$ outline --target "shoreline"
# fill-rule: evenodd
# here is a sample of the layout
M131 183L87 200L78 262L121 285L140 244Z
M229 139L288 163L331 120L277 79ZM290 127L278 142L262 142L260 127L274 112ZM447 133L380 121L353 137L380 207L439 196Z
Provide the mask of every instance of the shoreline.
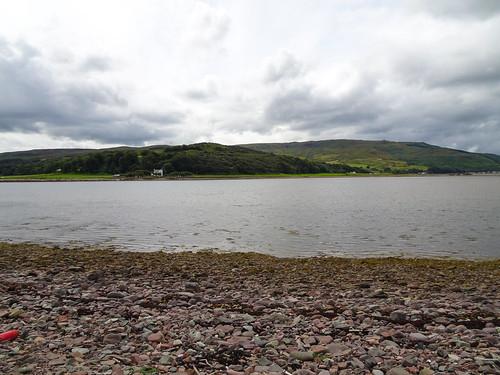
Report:
M209 181L216 180L246 180L269 179L296 179L319 178L340 178L373 177L419 177L419 175L413 174L403 174L399 175L385 174L361 174L357 175L349 174L330 174L326 175L322 174L314 175L292 175L294 174L286 175L287 174L279 175L270 174L268 175L204 175L180 177L168 177L146 178L105 178L59 179L46 179L42 178L38 179L34 178L21 179L11 178L0 178L0 182L68 182L110 182L145 181L155 182L168 181L196 181L205 180Z
M26 240L21 241L9 240L0 240L0 248L3 246L15 246L38 247L52 249L61 249L71 251L95 251L112 252L118 254L128 253L151 254L159 253L162 254L180 254L187 253L192 254L203 253L210 253L216 255L224 255L253 254L279 260L311 260L320 259L346 261L382 261L387 260L418 261L439 261L462 262L494 262L499 261L500 267L500 255L496 257L488 256L478 256L474 257L458 256L457 254L439 255L413 255L409 253L381 253L379 252L371 254L365 253L359 255L346 253L330 254L320 253L316 255L284 255L282 256L268 253L264 251L243 249L239 250L227 249L216 247L185 247L169 248L159 247L143 248L137 249L130 246L93 244L75 241L65 243L32 241Z
M0 373L21 373L44 374L51 372L77 374L228 374L232 375L267 374L377 374L396 375L446 373L494 373L499 370L500 294L500 260L480 261L391 258L360 259L323 257L307 258L280 258L254 253L224 253L208 251L173 253L156 252L143 253L84 248L74 250L36 245L0 243L0 331L20 329L21 337L11 342L0 342Z
M149 181L153 182L168 181L196 181L205 180L209 181L214 180L245 180L268 179L306 179L311 178L315 179L338 178L367 178L374 177L376 178L391 177L401 178L406 177L441 177L445 176L450 177L467 176L496 177L500 176L500 174L490 173L492 174L400 174L389 174L379 173L377 174L328 174L292 175L294 174L286 175L220 175L204 175L181 177L145 178L121 178L117 177L101 178L70 178L66 179L62 178L58 179L50 178L22 178L0 177L0 183L27 182L115 182L138 181Z

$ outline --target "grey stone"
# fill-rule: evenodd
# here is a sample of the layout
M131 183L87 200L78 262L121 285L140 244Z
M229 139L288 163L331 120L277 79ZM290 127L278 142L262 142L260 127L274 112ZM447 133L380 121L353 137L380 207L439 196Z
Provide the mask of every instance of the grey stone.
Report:
M392 311L389 317L392 321L399 324L403 324L407 322L407 317L406 313L400 310Z
M387 375L411 375L407 370L401 367L391 368L387 373Z
M291 357L292 357L300 361L313 361L314 359L314 353L312 352L306 352L294 351L290 353Z
M88 348L80 347L76 347L71 350L73 354L74 353L79 353L83 355L88 354L90 350Z
M107 294L108 299L109 298L117 299L121 299L125 297L125 294L120 292L114 291L112 291Z
M106 344L115 344L119 343L122 339L122 337L120 334L112 333L111 333L104 336L103 341Z
M429 338L421 333L417 332L412 332L414 333L410 333L409 338L410 341L414 343L424 343L429 341Z

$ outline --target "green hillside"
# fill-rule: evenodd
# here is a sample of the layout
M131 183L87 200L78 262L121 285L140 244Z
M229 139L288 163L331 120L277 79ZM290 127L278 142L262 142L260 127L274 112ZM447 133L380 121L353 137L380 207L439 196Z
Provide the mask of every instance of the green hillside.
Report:
M25 175L55 173L118 174L136 176L149 175L152 170L162 168L166 174L170 173L199 174L250 174L283 173L292 174L311 173L347 172L360 169L354 169L347 166L327 164L284 155L276 155L237 146L227 146L211 143L202 143L193 145L171 146L154 146L139 148L125 147L97 150L74 149L36 150L20 152L12 152L0 154L0 175Z
M456 172L479 171L500 171L500 155L474 153L431 145L421 142L364 141L360 140L326 140L324 141L317 141L282 143L247 144L242 146L261 151L274 153L278 155L287 155L327 163L339 163L366 168L377 171L404 172L415 170L429 170L429 172Z
M367 141L353 140L328 140L304 142L256 144L229 146L211 143L175 146L123 147L104 149L55 149L0 153L0 176L25 175L58 173L73 174L147 176L154 169L162 168L166 174L228 175L265 174L343 173L354 172L416 173L422 171L437 173L480 171L500 171L500 155L472 153L415 142Z

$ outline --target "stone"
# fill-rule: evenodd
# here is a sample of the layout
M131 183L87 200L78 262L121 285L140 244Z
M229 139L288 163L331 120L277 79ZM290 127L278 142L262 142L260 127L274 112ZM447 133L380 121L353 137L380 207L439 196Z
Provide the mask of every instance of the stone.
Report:
M172 363L172 359L171 355L162 355L159 361L160 364L163 365L170 365Z
M234 327L231 325L219 325L215 327L216 331L223 332L221 333L228 334L234 331Z
M409 338L410 341L414 343L425 343L429 341L429 338L426 336L418 332L412 332L414 333L410 333Z
M357 368L364 369L365 367L364 363L359 359L355 357L356 358L353 358L351 362L353 366L353 367Z
M387 375L412 375L404 368L400 367L396 367L391 369L387 372Z
M427 367L420 370L419 375L433 375L434 373L435 372L431 369Z
M378 348L372 348L368 350L368 354L371 356L376 357L381 357L385 355L386 354L385 351L382 350Z
M316 337L320 345L326 345L330 344L333 340L334 339L330 336L318 336Z
M390 320L394 322L399 324L403 324L407 322L407 317L406 313L400 310L396 310L396 311L391 312L390 317L389 315Z
M280 373L280 374L284 373L284 372L283 368L275 363L272 363L269 367L269 371L271 372Z
M150 358L148 355L144 354L132 354L130 358L132 362L133 363L137 365L144 365L150 362Z
M345 321L341 320L335 320L331 323L333 323L334 328L342 330L348 330L350 327Z
M448 352L442 348L438 348L436 352L439 355L437 356L444 357L442 358L448 357Z
M88 348L80 347L74 347L76 348L72 348L71 352L74 353L78 353L83 355L88 354L90 350Z
M121 342L122 338L121 334L111 333L106 335L103 338L103 342L106 344L116 344L120 342Z
M0 319L2 332L17 328L22 334L14 340L0 343L0 374L30 373L81 375L101 374L116 375L147 373L190 375L215 373L236 375L267 374L373 375L494 374L498 350L498 334L495 304L499 297L494 277L484 277L485 272L492 272L491 264L445 261L435 262L393 259L386 262L357 260L289 259L275 258L254 254L182 253L119 253L115 250L82 251L46 249L38 250L33 246L11 249L5 244L0 244L1 261L10 266L0 270ZM388 298L372 299L369 295L377 288L388 294ZM96 282L86 278L93 269L103 270ZM371 288L357 288L358 283L370 280ZM82 271L69 271L68 265L82 265ZM461 292L450 291L457 284Z
M58 366L65 365L67 360L66 361L66 357L62 355L58 356L55 356L57 357L53 359L48 362L48 365L51 366Z
M290 353L290 355L291 357L296 359L300 361L313 361L314 359L314 353L312 352L306 352L294 351Z
M154 343L162 342L164 339L164 337L162 333L160 332L155 332L157 333L153 333L148 336L148 341Z
M379 290L375 290L370 296L372 298L387 298L388 296L386 292L381 289L377 289Z
M328 348L326 346L322 345L312 345L310 349L313 353L318 353L316 354L323 353L324 353L328 351Z
M107 298L117 299L121 299L125 297L125 294L117 291L112 291L107 294Z
M103 279L104 277L104 272L100 270L90 272L87 276L87 279L91 281L99 281Z
M314 372L307 369L300 369L293 372L292 375L317 375Z
M327 351L334 356L342 356L347 354L350 352L350 348L345 345L338 343L332 343L327 346Z
M200 285L198 283L194 282L186 282L184 285L185 289L189 291L199 291L200 289Z
M8 316L10 318L17 318L22 316L23 314L23 310L18 308L14 308L9 311Z
M255 366L254 371L254 372L261 373L267 373L269 372L269 368L268 366L264 366L258 365L259 366Z
M67 296L68 292L68 290L64 288L55 288L53 292L55 296L62 298L63 297Z

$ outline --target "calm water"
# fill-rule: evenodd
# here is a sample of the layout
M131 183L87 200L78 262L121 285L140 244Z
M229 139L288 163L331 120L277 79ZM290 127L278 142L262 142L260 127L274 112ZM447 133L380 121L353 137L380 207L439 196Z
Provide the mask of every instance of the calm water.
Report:
M133 250L213 248L228 250L252 250L282 256L334 255L365 256L403 255L408 256L448 256L464 258L500 257L500 177L458 177L292 179L193 181L33 183L0 183L0 241L23 241L65 244L90 244L104 246L116 246Z

